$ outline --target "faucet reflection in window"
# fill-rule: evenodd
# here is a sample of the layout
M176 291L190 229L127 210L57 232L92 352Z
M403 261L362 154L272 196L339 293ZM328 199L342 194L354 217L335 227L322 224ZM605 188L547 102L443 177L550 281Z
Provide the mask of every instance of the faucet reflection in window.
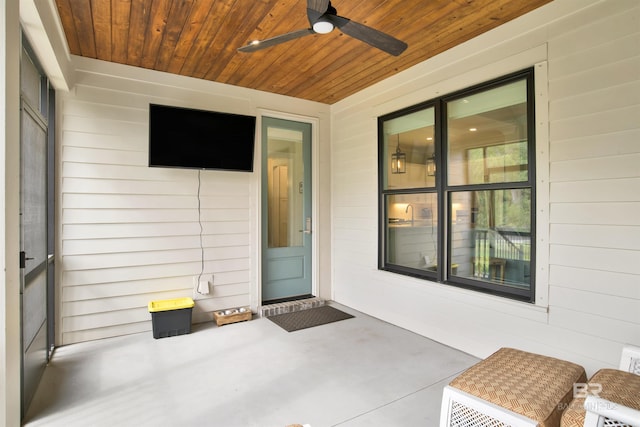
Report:
M405 210L405 213L408 213L409 208L411 208L411 225L414 225L414 209L412 204L407 204L407 206Z

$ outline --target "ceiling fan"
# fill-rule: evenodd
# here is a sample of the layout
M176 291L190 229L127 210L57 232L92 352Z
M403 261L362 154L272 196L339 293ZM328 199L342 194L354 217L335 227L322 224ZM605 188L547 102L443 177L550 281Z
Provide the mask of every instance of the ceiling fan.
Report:
M307 15L311 28L295 31L260 41L257 40L237 49L241 52L253 52L305 36L313 34L325 34L330 32L336 27L345 34L390 54L396 56L400 55L407 47L406 43L382 32L344 17L339 16L329 0L307 0Z

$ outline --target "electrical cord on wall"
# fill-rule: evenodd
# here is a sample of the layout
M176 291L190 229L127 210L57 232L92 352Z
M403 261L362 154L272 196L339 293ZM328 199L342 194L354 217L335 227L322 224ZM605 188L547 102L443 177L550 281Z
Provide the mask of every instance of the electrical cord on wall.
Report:
M196 285L196 291L202 295L199 284L201 279L204 272L204 264L205 262L204 257L203 234L203 228L201 214L201 171L199 168L198 173L197 201L198 211L198 221L200 229L199 237L201 253L201 268Z

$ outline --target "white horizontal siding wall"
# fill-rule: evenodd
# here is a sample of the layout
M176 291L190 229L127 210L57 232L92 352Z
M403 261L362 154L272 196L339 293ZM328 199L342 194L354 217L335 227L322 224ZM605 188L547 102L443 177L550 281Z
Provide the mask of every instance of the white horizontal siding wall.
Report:
M414 67L332 106L333 286L335 300L483 358L504 345L576 361L592 371L604 366L616 366L623 343L640 344L640 142L640 4L635 0L558 0ZM537 136L537 224L538 230L536 304L527 304L377 270L377 116L531 66L536 66Z
M640 3L610 1L581 16L567 21L571 31L555 34L549 45L550 177L550 299L549 322L577 335L584 335L587 339L600 338L614 342L610 345L615 348L626 342L640 344L640 209ZM593 349L593 354L614 365L616 360L599 349Z
M58 192L59 196L59 316L59 345L150 330L152 321L146 305L152 300L194 296L194 279L200 275L204 259L204 275L214 275L210 295L197 297L193 315L193 322L211 321L213 310L255 304L258 293L259 215L259 169L252 173L159 168L148 168L148 105L155 103L258 116L261 108L320 118L321 127L327 127L329 106L176 76L75 57L76 85L70 92L59 94Z

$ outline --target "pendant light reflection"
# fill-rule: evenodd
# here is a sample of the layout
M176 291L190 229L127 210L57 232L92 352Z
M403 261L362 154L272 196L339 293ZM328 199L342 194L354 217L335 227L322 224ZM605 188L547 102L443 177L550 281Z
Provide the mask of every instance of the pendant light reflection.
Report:
M401 151L399 145L399 133L398 135L396 152L391 155L391 170L393 174L401 174L406 173L406 154Z
M426 164L426 172L428 176L435 176L436 172L435 153L432 156L427 159Z

